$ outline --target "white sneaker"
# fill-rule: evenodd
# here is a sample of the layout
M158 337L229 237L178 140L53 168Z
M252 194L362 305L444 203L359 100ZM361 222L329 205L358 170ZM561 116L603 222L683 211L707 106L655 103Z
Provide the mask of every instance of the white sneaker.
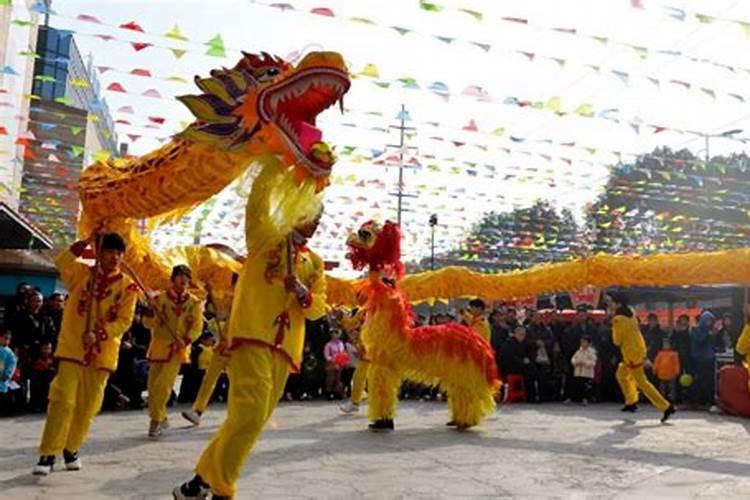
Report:
M156 424L158 423L151 422L149 426L148 432L148 436L151 438L156 438L160 437L162 433L162 429L161 424Z
M181 416L196 426L200 425L201 419L201 414L191 409L191 410L181 412Z
M170 424L168 420L169 419L165 417L165 418L159 425L160 430L164 431L170 428Z
M82 468L82 463L80 458L76 458L74 461L70 462L66 462L65 465L66 470L73 471L80 471Z
M32 472L33 475L38 476L47 476L51 474L53 467L52 465L48 465L36 464Z
M80 458L77 452L70 452L64 449L63 456L66 470L73 471L78 471L82 469L82 463Z
M359 412L359 404L355 404L350 401L344 405L340 406L340 412L346 415L351 415L355 414Z
M181 486L178 486L173 489L172 494L174 500L203 500L207 499L211 491L207 489L201 489L197 496L193 495L188 495L182 492Z

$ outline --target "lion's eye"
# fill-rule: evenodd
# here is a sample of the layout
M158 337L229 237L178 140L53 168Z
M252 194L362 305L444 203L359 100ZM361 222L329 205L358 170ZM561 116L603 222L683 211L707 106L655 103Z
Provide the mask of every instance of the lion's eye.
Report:
M361 240L365 241L370 239L371 235L370 231L363 229L358 230L358 235Z
M280 72L281 71L277 68L273 67L267 69L261 73L258 77L259 80L263 82L269 81L276 77Z

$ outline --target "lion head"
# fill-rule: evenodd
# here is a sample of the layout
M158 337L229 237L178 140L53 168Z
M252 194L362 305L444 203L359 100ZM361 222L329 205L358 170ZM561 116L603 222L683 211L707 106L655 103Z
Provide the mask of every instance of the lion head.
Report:
M400 250L401 233L398 225L391 221L387 221L382 225L375 221L367 221L356 232L351 234L346 241L349 249L347 256L355 269L359 270L367 268L371 271L378 271L395 278L401 278L404 273L404 267L400 260L401 255Z

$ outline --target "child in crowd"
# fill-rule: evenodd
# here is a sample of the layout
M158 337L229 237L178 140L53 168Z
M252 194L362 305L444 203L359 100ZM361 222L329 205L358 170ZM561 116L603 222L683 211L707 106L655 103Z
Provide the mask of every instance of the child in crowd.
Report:
M345 353L345 345L341 338L341 331L332 329L330 339L324 348L325 369L326 373L325 390L328 399L339 399L343 398L343 387L341 375L342 369L335 361L336 356L341 353Z
M574 382L576 389L576 395L582 402L586 406L591 398L593 389L594 375L595 368L597 361L597 355L595 350L591 345L591 338L585 334L580 340L580 347L573 356L571 360L574 371Z
M39 352L33 365L31 375L30 398L31 410L34 412L42 412L46 410L48 402L48 395L51 382L55 374L55 370L52 345L48 340L40 344L39 348Z
M462 321L470 328L480 335L489 343L491 340L491 331L489 323L485 315L485 304L483 300L476 298L468 302L468 310L461 312Z
M18 384L13 381L13 376L16 370L17 362L17 357L9 346L12 336L10 331L6 329L0 329L0 414L4 414L15 406L12 402L14 390L18 388Z
M681 372L679 353L671 347L669 338L664 338L662 347L656 355L653 365L654 372L659 382L659 389L663 396L672 401L676 400L676 381Z
M299 399L315 399L320 395L321 385L321 375L322 369L320 361L313 351L311 343L307 342L304 347L303 360L301 366L301 393Z

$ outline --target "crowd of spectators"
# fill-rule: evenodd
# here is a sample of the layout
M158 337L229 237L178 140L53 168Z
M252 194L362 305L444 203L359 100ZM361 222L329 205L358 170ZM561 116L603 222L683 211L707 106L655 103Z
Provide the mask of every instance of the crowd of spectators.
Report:
M489 310L487 316L491 332L491 342L503 380L513 378L522 383L524 400L530 403L561 401L586 403L623 400L614 376L621 356L613 342L610 323L606 316L582 307L571 315L552 310L520 309L500 304ZM40 291L23 282L5 312L5 326L0 332L0 413L42 412L46 409L49 387L55 373L53 354L61 322L66 297L58 293L44 297ZM697 318L680 315L672 326L660 324L656 314L649 314L641 328L647 347L647 373L664 394L676 403L707 408L714 400L717 353L730 352L739 333L728 313L718 318L705 311ZM345 328L342 314L353 315L336 309L323 320L308 323L307 339L299 372L290 375L284 396L286 400L341 399L348 397L353 373L362 357L359 328ZM144 306L138 306L131 329L122 338L118 367L109 379L103 408L113 410L144 408L148 373L147 353L151 334L143 323ZM193 346L190 363L183 366L181 383L171 401L193 402L213 352L215 332L210 326L213 319L207 312L203 333ZM442 395L437 388L404 383L401 398L440 399ZM429 317L415 316L416 324L438 324L460 320L462 314L444 310ZM226 400L229 382L223 374L213 395L214 400Z

